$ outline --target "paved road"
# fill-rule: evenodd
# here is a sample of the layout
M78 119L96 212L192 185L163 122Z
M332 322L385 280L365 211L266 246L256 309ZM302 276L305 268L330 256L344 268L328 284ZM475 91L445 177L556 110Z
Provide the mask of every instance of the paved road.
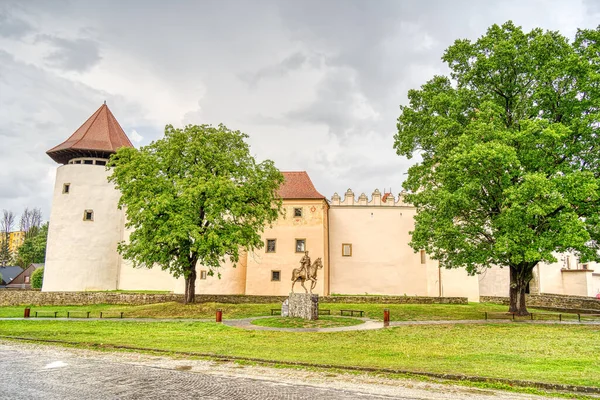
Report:
M126 352L116 353L64 348L0 340L0 400L9 399L23 400L40 399L200 399L247 399L258 400L281 399L361 399L377 400L390 399L447 400L451 399L468 400L526 400L543 399L538 396L403 379L393 379L368 375L271 368L259 366L244 366L237 364L156 356Z
M166 399L170 398L185 399L254 399L258 400L279 399L386 399L394 398L403 399L415 399L415 397L385 396L305 385L282 383L274 381L226 376L217 376L204 373L190 372L159 368L150 366L106 361L101 359L79 358L67 352L58 359L54 353L1 346L0 369L2 373L0 385L0 399Z

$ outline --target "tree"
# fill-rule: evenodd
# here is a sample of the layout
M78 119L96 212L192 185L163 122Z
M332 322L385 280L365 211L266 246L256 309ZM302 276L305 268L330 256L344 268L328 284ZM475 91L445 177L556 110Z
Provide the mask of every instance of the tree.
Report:
M40 267L33 272L30 279L32 289L41 289L43 284L44 267Z
M2 218L0 221L0 266L5 266L9 264L12 259L12 255L10 249L10 234L12 230L15 220L14 212L6 210L2 210Z
M277 220L281 206L281 200L277 198L276 191L284 178L270 159L258 164L250 154L245 134L230 130L223 125L217 127L205 125L197 126L190 125L181 130L168 125L165 129L165 137L139 150L121 147L108 163L114 170L109 178L121 192L119 206L125 208L127 217L126 227L132 231L128 242L119 244L118 250L125 258L133 261L134 267L144 266L150 268L157 265L175 276L185 278L185 303L194 302L197 262L207 267L211 276L226 259L237 264L242 249L249 250L262 247L261 233L265 225Z
M46 223L37 230L37 235L26 237L23 243L19 248L17 252L16 263L23 269L27 268L32 263L44 263L45 261L46 248L48 231L48 223Z
M25 232L26 238L36 236L42 224L42 216L41 209L38 208L30 209L26 207L23 212L20 219L20 230Z
M555 252L574 252L583 261L598 260L598 240L600 236L600 144L598 136L600 113L600 30L579 30L573 44L556 32L535 29L528 33L508 22L501 26L494 25L477 41L458 40L445 51L443 58L451 70L451 78L438 75L417 90L408 91L409 105L402 107L394 146L398 154L409 157L419 153L423 160L410 168L404 187L412 192L407 198L417 207L416 223L411 242L413 249L424 249L445 268L465 267L472 274L495 265L510 268L510 311L526 315L525 292L538 262L556 262Z

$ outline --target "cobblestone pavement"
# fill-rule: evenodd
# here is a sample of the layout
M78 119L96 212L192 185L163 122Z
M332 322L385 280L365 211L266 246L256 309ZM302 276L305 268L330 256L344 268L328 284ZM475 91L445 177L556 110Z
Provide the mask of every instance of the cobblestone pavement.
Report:
M380 400L385 399L421 399L444 400L448 399L475 400L543 399L537 396L402 379L393 379L357 374L329 373L305 370L280 369L200 360L178 359L133 353L111 353L0 341L0 370L3 374L0 383L0 399L66 399L206 399L358 399Z

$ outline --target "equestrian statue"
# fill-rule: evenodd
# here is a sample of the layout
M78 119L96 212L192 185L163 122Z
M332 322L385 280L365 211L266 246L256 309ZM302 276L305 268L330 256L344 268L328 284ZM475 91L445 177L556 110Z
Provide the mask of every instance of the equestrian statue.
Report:
M316 259L314 263L311 264L311 260L308 254L307 250L300 261L300 268L294 268L292 275L292 293L294 293L294 286L297 281L300 281L302 286L307 294L310 291L304 286L305 281L311 281L310 292L311 294L317 283L317 271L323 268L322 260L320 257Z

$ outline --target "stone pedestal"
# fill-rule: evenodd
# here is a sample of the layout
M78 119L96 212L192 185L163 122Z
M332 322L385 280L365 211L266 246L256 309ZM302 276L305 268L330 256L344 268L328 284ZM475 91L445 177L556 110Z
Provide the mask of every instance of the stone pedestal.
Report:
M303 293L290 293L289 298L289 316L292 317L302 318L308 320L318 320L318 304L319 300L317 294Z

